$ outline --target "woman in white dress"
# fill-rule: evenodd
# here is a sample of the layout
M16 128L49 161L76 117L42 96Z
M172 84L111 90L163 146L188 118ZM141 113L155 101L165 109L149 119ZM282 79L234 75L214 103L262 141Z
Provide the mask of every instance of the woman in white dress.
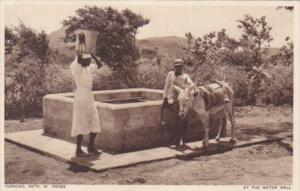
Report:
M99 68L103 65L97 60L95 56L88 54L78 54L70 67L76 84L76 88L74 101L73 106L73 118L72 125L71 136L77 137L77 141L76 156L80 157L88 155L81 148L82 139L84 134L90 134L90 139L88 147L88 153L93 154L102 154L95 148L94 143L96 136L96 134L101 132L101 129L97 109L94 104L94 99L93 95L92 90L93 81L92 72L96 70L95 67L98 67L94 64L91 64L91 57L95 60Z

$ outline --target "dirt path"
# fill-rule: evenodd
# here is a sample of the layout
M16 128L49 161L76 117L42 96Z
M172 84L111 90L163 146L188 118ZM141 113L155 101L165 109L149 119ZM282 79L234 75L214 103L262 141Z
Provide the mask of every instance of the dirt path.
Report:
M91 172L56 160L27 150L7 142L5 144L5 183L36 183L51 184L55 183L72 184L184 184L207 185L250 184L254 185L263 184L292 184L292 153L284 147L277 143L262 144L233 150L222 154L198 157L191 160L184 160L174 159L140 165L128 168L114 169L99 173ZM288 142L292 142L292 109L289 107L268 107L264 108L252 107L244 107L242 108L237 108L236 113L239 135L241 137L249 135L276 136L283 136ZM5 127L6 132L26 129L25 125L21 125L15 121L7 121ZM35 125L27 125L27 128L38 128L41 124L40 120L30 121Z

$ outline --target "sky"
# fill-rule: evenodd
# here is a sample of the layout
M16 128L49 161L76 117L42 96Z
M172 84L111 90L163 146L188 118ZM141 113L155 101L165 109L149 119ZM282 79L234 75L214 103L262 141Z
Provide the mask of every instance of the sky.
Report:
M285 10L277 10L275 6L255 5L247 6L225 5L209 6L205 4L189 3L151 2L145 3L123 2L79 2L67 2L61 3L57 1L52 1L52 3L29 3L5 4L5 26L18 26L20 18L26 25L39 31L44 30L48 34L62 27L61 21L75 14L75 10L86 5L96 5L100 7L111 6L119 10L127 8L150 19L150 23L139 29L137 38L140 39L151 37L174 36L179 36L184 37L185 32L190 32L195 36L201 36L212 31L219 31L225 27L228 35L234 38L239 38L242 31L237 26L237 19L243 19L245 13L257 18L266 15L266 19L272 28L271 34L274 39L271 43L271 47L279 47L283 45L285 37L290 36L293 40L293 12Z

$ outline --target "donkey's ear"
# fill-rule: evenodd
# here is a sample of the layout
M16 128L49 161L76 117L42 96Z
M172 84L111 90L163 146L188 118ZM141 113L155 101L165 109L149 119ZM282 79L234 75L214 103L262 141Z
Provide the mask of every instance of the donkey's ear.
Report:
M199 92L196 90L193 92L193 97L196 97L197 96Z

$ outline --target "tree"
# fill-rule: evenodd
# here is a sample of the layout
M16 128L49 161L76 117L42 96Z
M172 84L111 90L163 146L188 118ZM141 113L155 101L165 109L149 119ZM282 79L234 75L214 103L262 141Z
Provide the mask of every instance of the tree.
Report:
M287 37L285 38L286 44L282 46L277 54L273 55L269 58L269 63L273 65L279 65L292 66L293 64L293 59L294 55L293 48L294 46L292 40L291 42L289 37Z
M49 52L48 53L49 48L48 45L49 41L48 41L46 33L43 31L39 32L35 31L31 28L27 27L24 23L21 22L19 26L14 28L14 32L16 33L17 48L19 53L17 58L19 61L23 58L29 55L39 57L37 58L43 61L43 62L47 62L47 60Z
M15 34L14 34L12 29L6 26L5 27L5 54L10 54L12 52L13 48L13 47L15 44L17 40L17 38Z
M134 13L128 9L126 9L120 12L117 10L110 7L102 8L94 6L86 6L83 8L81 8L75 11L77 15L72 16L67 19L63 21L63 25L67 27L66 32L66 41L74 41L74 32L78 29L84 29L95 30L99 32L96 54L98 56L114 70L119 69L117 70L123 69L127 67L133 67L135 63L134 62L139 58L138 50L135 45L135 37L137 33L139 28L149 23L149 19L145 19L140 15Z
M215 67L215 68L224 67L230 65L244 65L246 59L244 59L246 55L238 51L239 46L240 48L240 43L236 40L228 36L225 29L223 29L217 32L214 31L204 35L201 37L196 37L192 44L190 39L194 38L190 32L186 34L187 42L191 44L190 48L186 49L187 53L186 60L189 64L188 65L192 67L191 72L197 76L201 76L196 72L203 69L204 65L208 66L212 68ZM208 75L212 74L205 74Z
M259 18L255 18L249 15L245 15L243 20L238 20L238 28L242 29L243 33L239 41L243 52L248 56L247 62L246 69L250 77L248 86L247 101L248 104L252 104L255 103L255 95L258 94L259 89L261 81L261 77L256 75L253 70L253 66L259 67L263 65L267 61L263 55L266 55L270 46L269 44L273 39L270 34L272 27L268 25L265 15Z
M187 37L188 49L190 49L192 45L193 36L191 32L189 32L185 34L186 39Z
M262 67L258 68L254 67L253 70L254 71L260 76L262 80L261 87L261 92L262 94L260 98L267 104L272 103L276 105L287 104L293 104L293 72L292 68L284 66L285 65L278 65L270 67L266 66L263 65Z
M37 32L21 23L20 26L13 28L15 29L7 30L7 34L14 34L13 39L15 39L14 47L10 53L5 56L6 72L6 82L8 78L10 82L6 84L6 101L9 100L7 95L11 95L14 99L13 103L19 113L20 121L24 121L25 113L29 114L31 112L41 113L37 109L37 108L41 109L42 102L42 98L46 93L47 90L45 84L45 65L48 61L49 52L47 36L46 36L45 32ZM5 42L9 41L12 37L12 35L5 35Z
M252 16L246 15L245 15L243 20L238 20L238 28L242 29L243 33L240 39L240 41L242 48L246 51L250 53L251 57L253 57L253 63L251 63L247 68L251 70L252 66L261 66L263 63L263 59L262 55L267 52L268 48L269 48L269 44L273 39L270 34L272 27L268 25L265 15L260 18L253 18Z
M280 53L279 51L278 58L280 59L282 64L285 65L291 66L293 64L294 52L293 50L294 46L292 40L291 42L289 37L287 37L285 38L286 44L287 45L283 45L280 49Z
M238 20L238 27L244 31L239 39L235 39L227 36L225 28L217 32L213 31L200 37L195 37L190 33L186 33L187 43L191 43L190 48L186 49L186 61L188 64L188 71L195 82L199 84L207 83L215 79L227 80L233 87L235 94L235 98L240 99L242 104L253 104L261 100L266 103L282 104L287 103L292 104L293 88L293 68L293 43L288 36L286 39L286 45L282 46L279 53L270 59L267 54L270 45L269 44L273 39L271 35L272 27L268 25L265 17L258 18L254 18L246 14L243 20ZM272 74L272 78L266 78L265 73L258 73L254 66L260 69L264 68L267 73ZM287 7L286 10L292 11L294 9ZM192 36L194 40L191 42Z

